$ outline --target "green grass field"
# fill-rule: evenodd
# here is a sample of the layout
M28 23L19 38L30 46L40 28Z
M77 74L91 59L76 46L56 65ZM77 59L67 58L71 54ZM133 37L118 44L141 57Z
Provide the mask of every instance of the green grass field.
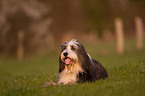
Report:
M82 96L135 96L145 96L145 48L141 51L137 51L135 47L135 41L134 39L130 39L125 42L126 46L125 49L125 53L122 55L117 55L115 48L115 42L98 42L95 44L89 44L83 43L86 49L91 56L96 59L99 60L106 69L108 73L109 76L110 77L104 80L99 80L95 82L91 83L87 83L72 85L60 85L50 86L45 88L41 88L41 85L43 85L43 83L48 81L48 77L54 81L58 80L57 79L58 73L58 58L59 52L53 52L47 55L43 55L36 58L37 59L29 60L24 60L23 62L19 62L13 59L9 59L3 58L1 55L0 62L0 95L3 96Z

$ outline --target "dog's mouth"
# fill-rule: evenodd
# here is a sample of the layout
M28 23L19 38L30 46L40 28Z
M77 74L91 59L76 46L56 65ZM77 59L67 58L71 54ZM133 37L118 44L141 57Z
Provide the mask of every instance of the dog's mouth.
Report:
M67 56L64 60L64 62L67 66L68 65L70 64L72 60L68 57Z

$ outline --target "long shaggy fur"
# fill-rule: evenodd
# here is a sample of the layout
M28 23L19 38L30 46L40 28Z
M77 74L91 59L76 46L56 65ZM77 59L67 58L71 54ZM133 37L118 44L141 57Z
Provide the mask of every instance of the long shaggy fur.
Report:
M80 82L80 83L88 81L89 82L96 81L98 79L103 79L107 77L108 77L108 75L104 67L96 60L91 58L91 57L86 51L82 44L73 39L73 40L70 41L63 44L62 45L61 56L60 54L59 61L59 74L57 83L60 84L74 84L78 82Z

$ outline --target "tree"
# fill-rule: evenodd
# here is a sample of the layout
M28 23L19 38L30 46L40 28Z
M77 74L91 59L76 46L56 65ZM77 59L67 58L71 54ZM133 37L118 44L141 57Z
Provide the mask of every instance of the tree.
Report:
M52 18L47 15L50 13L50 8L41 2L37 0L0 0L1 3L0 14L0 52L3 52L9 54L17 54L18 46L19 39L18 39L20 35L18 35L20 31L23 35L24 35L22 39L23 39L21 43L22 46L24 50L24 55L29 54L36 51L37 50L45 44L49 43L48 42L48 39L50 35L50 28L52 20Z

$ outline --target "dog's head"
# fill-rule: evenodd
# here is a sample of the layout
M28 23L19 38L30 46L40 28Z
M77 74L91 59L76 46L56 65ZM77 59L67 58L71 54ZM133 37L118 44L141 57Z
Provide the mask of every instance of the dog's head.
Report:
M72 40L61 45L61 49L62 47L61 52L61 60L64 64L69 65L73 63L78 61L77 51L79 50L79 45L81 44L74 39L72 39Z
M61 52L61 56L60 57L62 58L60 58L63 63L67 65L69 65L73 63L83 63L81 62L85 61L85 59L88 59L88 54L85 49L81 43L76 41L76 39L72 39L72 40L61 45L61 49L62 47Z

